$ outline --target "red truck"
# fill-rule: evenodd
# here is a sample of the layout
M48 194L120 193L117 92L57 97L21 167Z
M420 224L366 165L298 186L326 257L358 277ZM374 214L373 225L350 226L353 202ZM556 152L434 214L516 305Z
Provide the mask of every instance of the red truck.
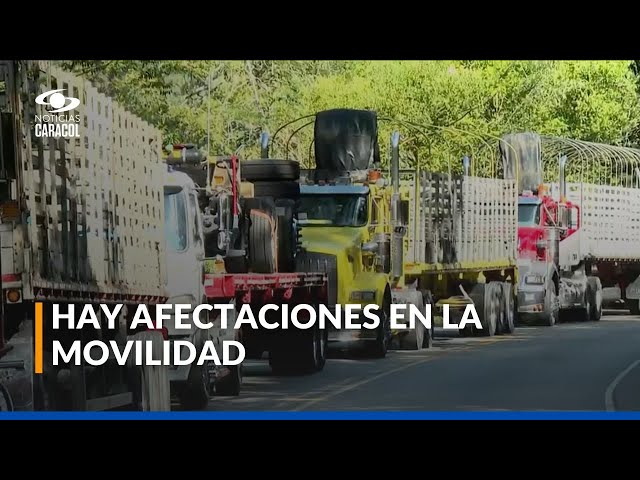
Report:
M640 238L637 215L640 210L640 173L636 167L640 158L640 150L569 139L543 136L533 133L520 133L503 136L500 149L503 159L513 157L520 171L519 193L518 250L520 281L518 300L519 320L536 320L550 326L555 325L560 312L584 321L601 319L604 288L619 288L622 298L633 313L638 313L638 299L640 295L640 251L634 248Z

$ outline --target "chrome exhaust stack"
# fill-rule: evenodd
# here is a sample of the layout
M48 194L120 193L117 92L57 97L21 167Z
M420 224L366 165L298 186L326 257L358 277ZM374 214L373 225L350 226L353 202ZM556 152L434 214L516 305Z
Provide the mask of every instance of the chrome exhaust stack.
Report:
M269 136L268 132L264 131L263 131L260 138L261 152L261 158L264 159L268 159L269 157Z
M400 138L399 132L395 131L391 137L391 177L393 192L391 199L391 223L393 228L391 246L391 271L392 275L395 279L402 277L403 273L404 253L404 237L406 234L407 224L408 204L401 201L400 190L399 142Z

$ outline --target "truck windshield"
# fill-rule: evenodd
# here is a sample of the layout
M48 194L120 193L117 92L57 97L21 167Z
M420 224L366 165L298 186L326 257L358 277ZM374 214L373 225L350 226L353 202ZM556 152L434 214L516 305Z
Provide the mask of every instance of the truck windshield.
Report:
M519 225L526 226L534 226L539 224L540 220L540 204L519 204L518 209L518 221Z
M170 251L182 251L186 249L188 240L187 226L186 201L184 191L169 191L165 190L164 195L164 203L165 217L164 228L167 247Z
M313 194L301 195L300 207L299 211L305 213L308 218L300 221L301 225L308 226L331 226L360 227L366 225L368 212L367 195L341 194L331 195L325 194L315 195Z

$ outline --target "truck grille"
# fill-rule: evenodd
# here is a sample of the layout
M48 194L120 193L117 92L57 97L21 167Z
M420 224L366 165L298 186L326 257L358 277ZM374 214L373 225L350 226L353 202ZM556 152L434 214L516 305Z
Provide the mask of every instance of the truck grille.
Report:
M335 305L337 302L337 259L335 255L322 254L309 252L300 252L296 258L296 271L301 272L319 272L326 273L328 277L328 299L329 305Z

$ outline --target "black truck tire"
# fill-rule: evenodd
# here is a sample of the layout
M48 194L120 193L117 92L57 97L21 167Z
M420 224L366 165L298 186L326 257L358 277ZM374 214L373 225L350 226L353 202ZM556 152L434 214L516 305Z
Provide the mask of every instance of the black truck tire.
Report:
M283 272L295 272L295 265L297 245L296 216L295 201L288 199L278 199L276 202L278 253L278 271Z
M258 159L254 160L246 160L241 162L241 175L243 179L250 182L267 181L290 180L297 181L300 177L300 166L298 162L292 160L276 159Z
M208 366L206 363L202 365L198 365L194 363L191 367L188 378L183 390L180 395L180 405L186 410L201 410L205 409L209 401L209 376L207 370Z
M419 350L433 347L433 323L430 328L428 328L416 318L415 328L413 330L409 329L404 335L397 335L398 341L392 340L392 346L397 344L400 350ZM432 313L434 311L433 300L430 292L426 291L421 294L423 305L430 305Z
M507 334L511 334L515 331L516 317L517 311L516 302L513 295L513 288L510 282L502 282L503 296L503 301L504 323L502 333Z
M481 330L473 332L480 336L495 336L499 327L500 315L502 307L502 292L501 285L497 282L490 282L487 284L477 284L473 286L469 295L472 299L476 307L480 322L482 326Z
M315 372L322 369L324 362L321 363L321 359L319 353L319 349L321 345L321 340L324 332L319 329L317 325L308 330L297 332L298 341L295 350L295 359L296 369L301 373L306 374Z
M375 358L382 358L386 357L391 341L390 313L392 300L390 291L386 290L384 294L383 300L380 313L379 312L380 324L376 330L377 338L370 344L370 353Z
M237 396L240 394L242 382L242 364L239 365L235 365L229 366L229 372L230 373L215 383L215 394L218 396Z
M591 312L590 314L591 320L595 321L599 321L602 316L602 286L600 278L592 276L587 278L588 286L588 295L590 295Z
M286 198L297 200L300 195L300 184L296 181L260 181L253 183L254 189L254 195L256 198L267 197L275 199Z
M423 342L423 348L427 349L433 347L433 341L435 337L435 326L433 320L432 322L431 328L425 332L425 336ZM424 291L423 294L423 301L425 305L427 304L431 305L432 318L435 311L435 302L433 296L430 291Z
M235 257L224 257L225 271L228 273L247 273L249 269L249 265L245 256L239 256Z
M545 294L544 301L544 312L542 318L542 322L544 326L548 326L552 327L557 323L559 316L559 312L556 308L557 301L556 297L555 286L548 284Z
M274 273L277 269L277 238L275 224L273 217L267 210L254 208L249 213L251 223L249 229L249 266L252 271L258 273Z
M269 363L274 375L287 375L310 374L323 370L326 363L328 338L327 331L316 326L302 331L295 329L282 331L269 352Z

